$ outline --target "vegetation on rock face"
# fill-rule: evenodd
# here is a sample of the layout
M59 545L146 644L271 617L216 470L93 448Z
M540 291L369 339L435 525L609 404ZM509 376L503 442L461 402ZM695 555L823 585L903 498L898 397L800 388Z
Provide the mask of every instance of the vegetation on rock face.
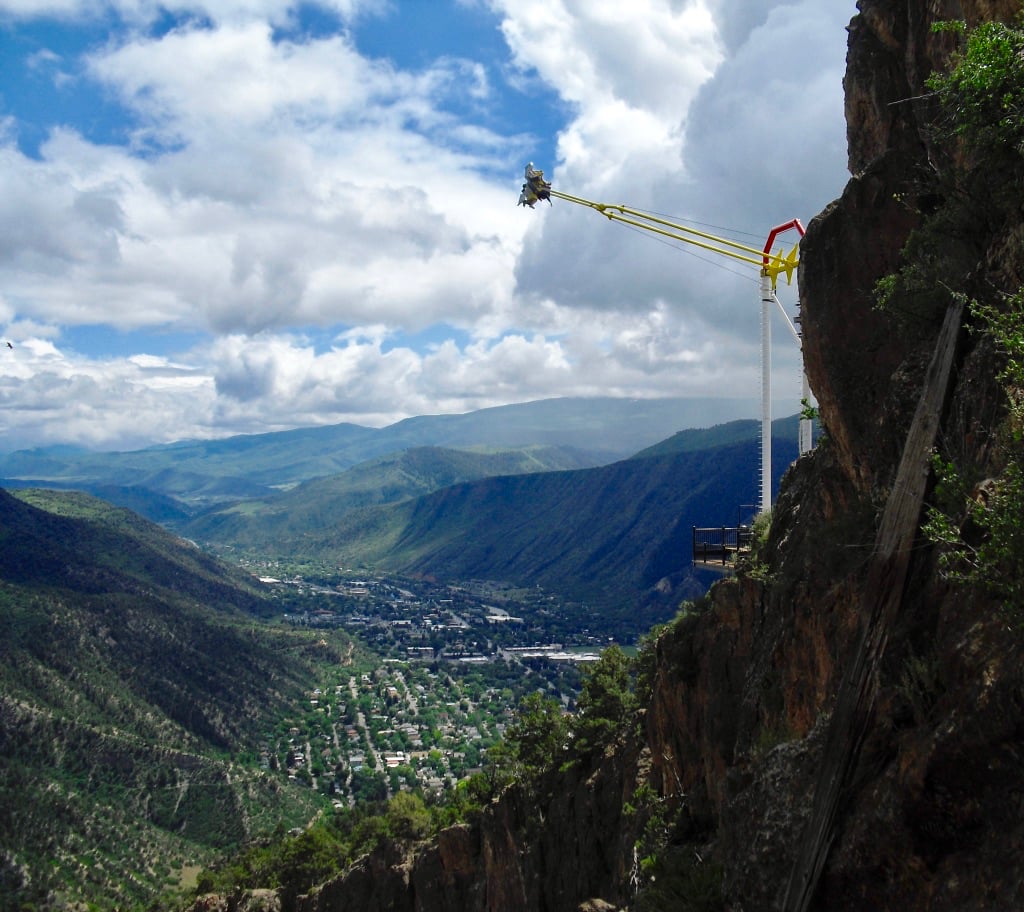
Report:
M285 908L291 908L295 898L343 871L358 858L389 841L413 841L426 838L451 820L440 805L428 806L420 794L402 791L388 802L374 801L361 802L353 809L342 809L321 817L311 826L299 832L285 834L281 828L274 834L248 846L233 857L201 872L197 879L195 894L239 895L243 890L276 889Z
M959 466L937 454L934 463L937 479L935 503L929 510L925 531L931 540L945 547L939 561L948 580L974 585L989 592L1014 613L1017 624L1024 620L1024 509L1024 289L1001 306L972 303L972 313L979 322L979 329L991 336L1007 361L999 376L1007 392L1007 416L997 435L1001 471L994 477L978 478L978 467Z
M943 548L940 565L948 579L981 588L1018 612L1024 611L1024 528L1019 521L1024 509L1024 290L1004 291L990 281L979 283L975 274L982 266L980 258L964 273L970 287L945 283L946 293L969 298L974 335L993 346L1003 365L996 378L1005 392L1003 420L992 431L991 456L981 465L949 446L934 459L937 485L924 532ZM986 189L977 199L951 193L935 218L925 223L922 233L933 243L950 230L950 221L964 228L970 219L979 219L997 237L1002 257L1019 270L1024 258L1018 232L1012 231L1024 175L1024 17L1015 23L987 22L967 33L962 23L943 23L939 29L965 34L963 48L953 56L950 72L933 75L927 83L941 102L939 125L961 139L966 152L965 162L953 168L961 182ZM918 255L904 272L927 273ZM935 249L946 253L948 243Z
M1018 208L1024 160L1024 31L1019 23L984 22L968 34L962 22L940 23L935 31L963 34L963 48L951 56L949 72L933 74L926 82L931 92L921 100L931 124L926 129L930 142L928 169L915 175L899 198L917 214L920 223L907 240L900 269L878 281L875 292L880 305L906 326L937 325L950 303L959 295L986 301L1015 289L998 288L988 273L995 249L998 260L1020 261L1022 252L1017 230Z
M575 744L579 753L595 752L613 743L626 738L631 730L630 722L639 708L635 693L635 673L633 664L618 646L613 645L603 652L599 661L586 673L577 703L577 719L575 727Z
M635 912L663 912L668 909L677 912L722 912L726 908L723 896L723 870L720 865L704 861L693 846L672 847L645 867L648 879L647 887L636 897Z
M1006 151L1024 153L1024 32L1019 19L1015 25L996 21L982 23L967 35L964 48L953 56L950 73L933 75L926 84L938 95L943 113L940 123L974 148L989 154ZM966 32L964 22L948 22L937 25L936 31Z
M642 662L628 658L620 647L613 645L602 652L600 658L584 671L582 685L575 712L570 714L560 702L538 691L528 695L521 701L513 724L506 730L504 740L489 750L484 771L471 784L472 791L491 799L513 784L517 783L531 790L543 790L545 781L553 773L572 766L589 764L614 743L624 743L635 737L635 719L639 706L636 694L638 669Z
M937 106L931 131L935 138L954 137L951 153L938 143L931 159L933 172L916 188L920 223L905 245L902 268L878 282L875 290L880 305L906 325L932 325L955 300L969 300L970 325L978 344L991 346L1004 365L996 378L1005 392L1002 420L961 428L971 446L948 435L934 461L936 485L923 532L941 547L940 567L948 580L981 588L1002 602L1024 608L1024 530L1018 521L1024 506L1024 289L1000 287L1004 277L1019 276L1024 260L1019 228L1019 203L1024 174L1024 18L1014 23L984 22L968 32L963 22L941 22L934 30L961 36L962 47L951 56L949 70L929 76L930 101Z

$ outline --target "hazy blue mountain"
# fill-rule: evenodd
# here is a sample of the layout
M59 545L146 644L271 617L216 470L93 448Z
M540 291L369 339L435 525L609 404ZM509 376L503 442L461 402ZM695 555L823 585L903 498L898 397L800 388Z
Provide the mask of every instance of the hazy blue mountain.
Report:
M407 419L385 429L390 438L407 445L418 445L428 436L433 444L454 447L483 443L494 446L522 446L532 444L571 446L594 453L605 463L625 457L681 429L706 426L738 418L747 418L756 415L757 405L753 399L632 399L604 397L600 398L558 398L481 410L461 415L424 416Z
M692 526L733 525L750 517L756 500L760 452L757 422L750 422L747 439L699 449L689 449L633 458L592 469L498 478L456 485L418 499L403 510L401 529L380 558L389 568L446 579L487 578L538 586L587 603L606 617L626 618L638 633L661 619L663 610L674 611L680 599L704 591L710 578L692 568ZM774 486L797 455L795 434L773 438Z
M143 489L175 499L191 508L229 500L262 497L310 479L332 475L373 458L419 446L519 448L536 445L572 447L586 454L590 465L604 464L627 456L668 437L676 431L755 415L756 402L744 399L626 399L605 397L553 399L474 411L463 415L420 416L378 429L348 424L233 437L214 441L186 441L129 452L81 452L67 448L34 449L0 455L0 478L7 487L19 484L65 485L87 490L106 485L106 496L115 496L117 488Z

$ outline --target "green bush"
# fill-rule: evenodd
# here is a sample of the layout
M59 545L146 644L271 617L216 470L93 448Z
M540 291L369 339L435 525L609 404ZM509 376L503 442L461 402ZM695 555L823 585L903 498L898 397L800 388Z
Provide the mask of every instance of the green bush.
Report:
M901 268L875 283L877 306L909 328L937 326L957 294L976 292L963 284L978 274L978 265L986 260L986 231L996 235L1018 219L1020 183L1024 167L1024 36L1020 20L1014 23L987 22L968 32L963 23L941 23L937 29L964 35L962 48L951 56L949 72L935 73L927 81L932 94L921 102L920 114L933 140L927 167L898 196L918 215L920 224L910 235L903 250ZM934 113L928 122L928 103Z
M977 470L967 466L958 466L938 455L932 460L937 482L923 531L931 541L941 546L940 568L948 580L979 587L1001 602L1019 624L1024 616L1024 498L1024 289L1003 299L1000 306L971 303L971 313L978 322L975 331L989 334L1006 360L998 376L1007 394L1007 416L999 438L1004 469L982 485L972 482Z
M619 646L613 645L603 651L598 661L585 671L582 688L577 701L576 744L580 752L592 751L620 738L632 729L627 723L638 708L633 686L633 665Z
M424 801L418 794L411 792L399 792L389 801L385 817L385 828L392 838L415 840L425 838L432 831L432 821L431 814Z
M723 872L720 865L704 862L691 846L676 846L644 861L642 868L647 881L636 897L635 912L662 912L670 909L674 912L722 912L725 908L723 893Z
M1019 18L1014 25L996 21L984 22L968 33L963 22L940 23L935 29L967 35L964 47L952 57L950 72L931 76L927 84L937 95L943 111L943 124L973 147L989 153L1010 150L1024 153L1024 32Z
M506 732L506 740L513 758L521 764L527 773L541 773L558 765L567 748L569 737L569 726L561 703L538 692L534 692L524 698L520 705L515 720Z

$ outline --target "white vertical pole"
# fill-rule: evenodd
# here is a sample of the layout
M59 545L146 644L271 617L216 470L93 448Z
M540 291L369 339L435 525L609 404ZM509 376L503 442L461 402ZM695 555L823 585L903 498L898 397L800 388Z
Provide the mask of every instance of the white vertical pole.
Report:
M770 322L771 306L774 297L771 285L771 277L764 271L761 276L761 479L760 512L771 510L772 443L771 438L771 326Z

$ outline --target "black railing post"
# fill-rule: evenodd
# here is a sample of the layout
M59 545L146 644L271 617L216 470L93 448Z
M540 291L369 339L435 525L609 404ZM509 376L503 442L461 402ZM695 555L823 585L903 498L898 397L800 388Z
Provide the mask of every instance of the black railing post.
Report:
M724 567L739 556L739 552L750 549L752 533L749 527L702 527L692 526L692 559L694 563L700 562L706 565L715 561Z

